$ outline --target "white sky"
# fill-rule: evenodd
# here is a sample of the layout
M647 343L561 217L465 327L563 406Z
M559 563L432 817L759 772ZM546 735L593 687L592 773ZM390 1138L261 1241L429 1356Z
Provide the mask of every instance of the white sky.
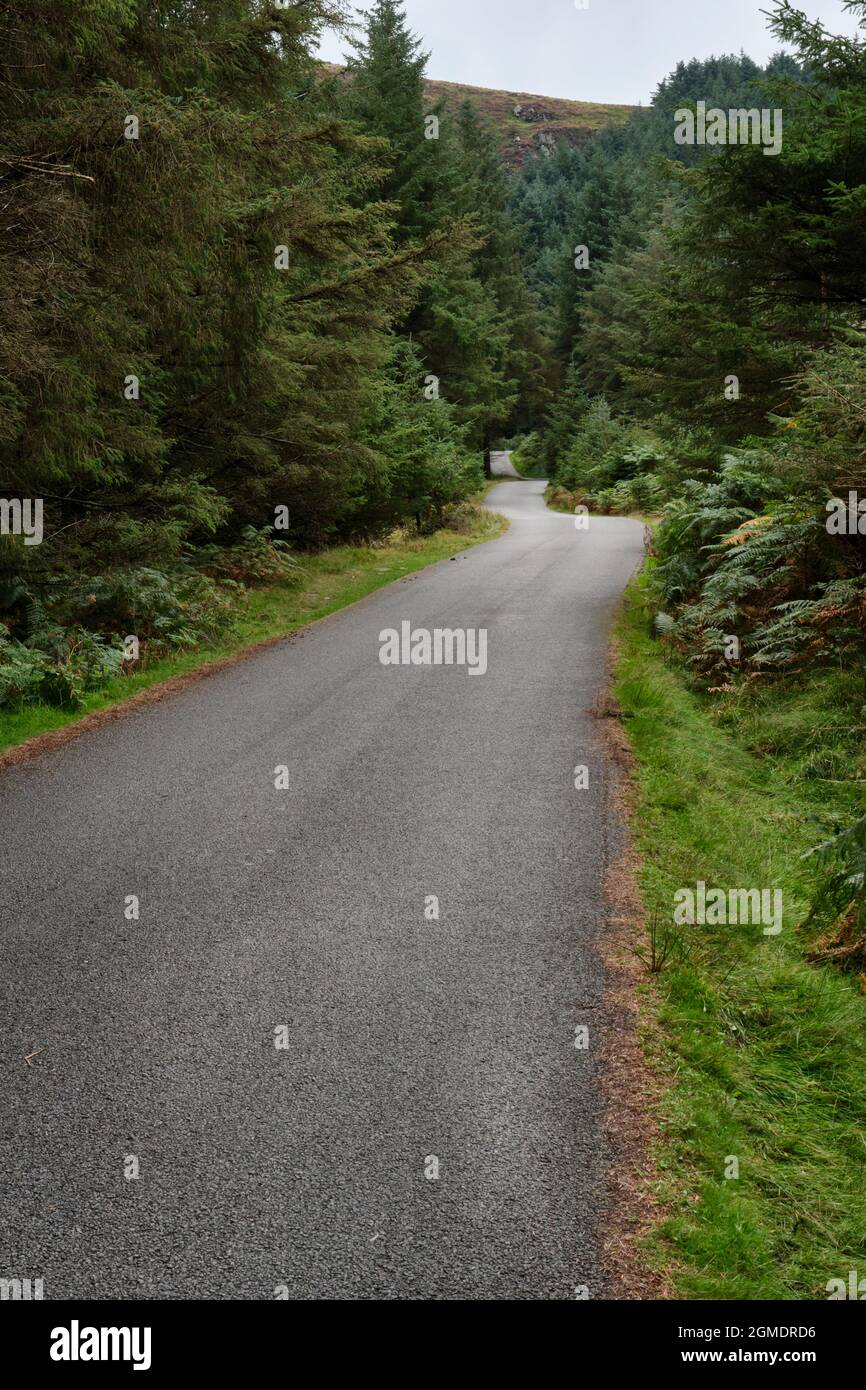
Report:
M430 52L429 77L487 87L591 101L648 105L655 86L681 60L744 51L757 62L764 62L780 47L766 27L764 12L773 8L772 0L588 0L588 9L578 9L575 0L403 0L408 22ZM837 34L857 32L856 19L843 10L842 0L800 0L796 7ZM348 45L338 36L329 32L321 47L322 58L340 63Z

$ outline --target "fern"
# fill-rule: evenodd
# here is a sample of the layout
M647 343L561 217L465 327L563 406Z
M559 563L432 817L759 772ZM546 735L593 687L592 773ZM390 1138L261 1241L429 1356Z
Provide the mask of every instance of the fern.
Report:
M848 826L838 830L834 835L811 850L806 857L814 860L819 876L819 880L807 922L817 919L836 920L843 914L850 912L857 927L866 927L866 814Z

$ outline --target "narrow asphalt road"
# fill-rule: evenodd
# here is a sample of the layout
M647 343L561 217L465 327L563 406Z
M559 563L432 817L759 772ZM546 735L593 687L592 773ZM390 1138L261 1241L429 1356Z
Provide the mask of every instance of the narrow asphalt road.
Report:
M521 476L515 468L511 460L511 451L492 451L490 458L491 475L495 477L506 477L517 478Z
M0 1000L1 1018L0 1277L43 1278L45 1298L273 1298L282 1285L297 1298L570 1298L581 1284L598 1294L597 1228L603 1184L596 1054L575 1047L575 1028L599 1021L601 972L593 950L609 836L598 733L588 711L602 682L609 625L624 585L642 557L642 526L628 519L594 518L587 532L544 508L541 482L499 484L489 502L513 521L508 535L389 587L263 654L0 776ZM487 629L487 667L381 665L380 632L406 621L416 629ZM589 789L575 790L575 765L590 767ZM140 899L140 920L125 920L128 896ZM288 788L275 788L276 767L288 768Z

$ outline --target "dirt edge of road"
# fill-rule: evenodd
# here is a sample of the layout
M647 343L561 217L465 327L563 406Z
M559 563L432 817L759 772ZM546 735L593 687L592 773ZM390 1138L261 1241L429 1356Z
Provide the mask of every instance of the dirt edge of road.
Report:
M656 1300L672 1296L665 1275L652 1267L641 1242L666 1214L656 1194L660 1175L652 1152L659 1135L658 1110L665 1083L648 1062L641 1043L641 1030L651 1025L659 1006L658 994L648 983L648 974L634 951L641 937L646 915L638 883L638 857L629 832L635 804L634 759L612 688L617 654L615 645L610 653L604 686L594 709L606 763L608 794L607 815L612 828L612 856L605 869L603 930L596 944L605 972L604 1025L601 1059L601 1087L604 1111L605 1189L601 1234L603 1298L618 1300Z

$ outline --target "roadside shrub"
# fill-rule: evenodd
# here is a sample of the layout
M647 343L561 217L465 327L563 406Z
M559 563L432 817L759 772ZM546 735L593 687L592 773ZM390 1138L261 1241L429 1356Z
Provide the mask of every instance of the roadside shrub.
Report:
M527 477L543 477L545 472L545 453L544 442L539 432L531 432L516 442L512 449L512 462L517 471Z
M567 491L573 491L590 486L590 477L600 488L616 481L613 459L627 448L628 427L614 416L607 401L600 397L594 400L581 421L566 450L557 463L555 482Z
M482 508L475 503L467 500L452 505L445 508L442 515L442 528L461 534L473 534L477 531L479 522L485 514Z
M25 643L10 639L8 627L0 624L0 706L10 706L33 700L43 700L50 704L74 708L80 707L85 692L99 687L121 671L124 655L121 647L108 644L103 637L80 628L62 629L55 625L44 624Z
M218 579L186 567L165 571L142 567L126 567L104 575L70 580L57 575L45 584L43 595L33 594L21 578L6 579L0 587L0 602L5 620L0 626L0 707L40 699L55 705L78 708L86 692L100 687L123 670L123 638L134 634L151 655L215 639L233 617L241 585L229 578ZM253 561L261 574L274 565L281 571L285 561L281 551L270 556L257 537L253 543ZM237 556L230 556L226 568L239 564ZM249 549L241 547L241 555L250 563ZM294 572L294 561L285 572Z
M49 703L72 708L79 708L87 691L103 686L113 677L120 674L124 659L123 647L108 645L103 636L80 629L68 629L65 635L63 653L46 671L38 690L39 697Z
M299 582L303 572L301 566L291 553L288 543L274 535L272 527L258 528L247 526L243 531L239 540L228 548L214 545L199 548L194 558L196 569L215 578L231 580L238 583L254 584Z
M651 430L614 416L605 398L597 398L592 403L581 421L557 470L555 483L568 491L583 491L604 501L600 509L628 511L634 506L646 506L651 500L656 506L662 497L661 487L647 482L644 486L644 501L631 502L626 487L611 497L609 492L618 485L640 478L653 479L667 459L666 449ZM639 488L633 495L639 498Z
M589 494L597 510L607 514L628 514L632 512L656 512L661 506L663 501L662 486L652 474L642 474L633 478L621 480L612 487Z
M742 451L725 454L717 479L710 482L690 480L684 484L682 494L668 504L654 538L654 548L659 560L656 576L664 605L681 603L694 594L706 572L713 567L707 548L757 518L764 511L767 500L779 497L779 486L766 458L757 453Z
M51 665L51 659L43 652L25 647L20 643L9 639L9 628L0 624L0 706L8 706L25 700L38 698L42 682Z
M124 635L134 634L142 641L149 641L164 649L189 646L214 638L223 630L233 615L239 586L230 581L219 582L210 576L188 568L165 571L144 567L130 567L78 582L53 611L61 621L80 624L89 630Z

